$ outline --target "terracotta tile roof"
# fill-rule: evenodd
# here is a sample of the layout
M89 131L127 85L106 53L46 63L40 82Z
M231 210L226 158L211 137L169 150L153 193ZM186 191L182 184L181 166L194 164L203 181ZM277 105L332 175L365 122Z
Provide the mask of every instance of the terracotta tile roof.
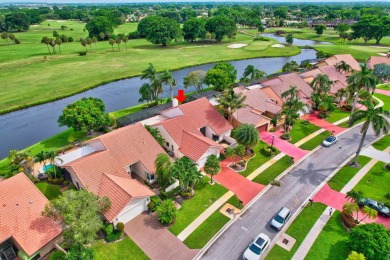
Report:
M298 90L302 91L305 96L310 97L312 92L312 90L309 84L304 80L303 80L301 76L295 73L287 73L289 74L279 75L277 79L273 79L261 82L261 85L267 87L267 86L271 88L280 98L281 94L288 90L289 90L290 86L296 86Z
M45 196L40 192L24 173L20 173L10 178L0 182L0 244L6 240L12 237L23 250L30 256L32 255L52 240L61 234L61 229L59 225L55 223L52 219L42 216L41 213L44 209L45 205L49 202Z
M331 57L324 60L324 62L330 66L333 66L341 62L341 61L345 61L353 70L360 71L361 69L359 63L349 54L338 54L340 55L335 55Z
M368 61L369 68L373 69L375 65L379 64L384 63L390 66L390 58L386 56L371 56L369 60Z
M125 183L130 183L131 178L124 168L129 165L139 162L143 164L152 175L155 171L154 161L158 154L166 152L164 150L141 124L135 124L127 126L90 140L88 143L93 143L99 140L106 150L99 151L80 158L64 165L61 167L71 168L79 178L83 186L89 191L99 195L105 193L110 195L111 203L113 206L108 212L104 213L108 220L112 221L113 216L117 216L123 208L122 200L126 196L112 196L124 188L112 183L112 178L107 179L103 175L116 176L122 180L129 180ZM129 195L128 199L125 205L130 202L131 197L143 196L145 191L134 184L126 186L135 189ZM105 191L113 189L116 191L111 194ZM132 183L138 182L135 179Z
M210 147L221 147L222 149L222 146L207 138L198 134L194 134L184 131L183 132L181 145L179 149L180 151L194 161L195 161L199 160Z
M178 145L181 152L188 157L192 159L195 158L199 158L199 151L195 151L196 149L191 148L188 146L189 142L187 138L192 141L195 141L200 144L200 141L205 141L202 143L208 143L209 147L214 146L218 146L218 144L203 136L203 135L200 131L201 128L208 126L218 135L219 135L234 128L229 123L211 104L205 97L197 100L190 102L168 110L164 111L164 114L168 115L173 111L180 112L178 116L170 118L156 124L154 125L162 125L165 129ZM183 147L184 144L187 147Z
M240 123L245 124L252 124L256 126L257 126L257 124L263 120L269 120L268 118L261 115L261 112L257 111L254 109L250 107L245 107L238 110L234 113L234 116Z
M319 74L323 74L327 75L330 80L334 82L335 83L331 85L331 88L330 93L331 93L335 94L339 89L344 88L347 86L347 76L338 71L334 66L323 66L316 69L311 70L304 73L300 73L301 77L306 78L312 77L310 82Z
M278 105L273 102L260 88L255 88L257 89L246 90L246 89L240 92L239 91L236 93L242 93L245 97L246 95L246 99L244 102L246 105L251 107L262 112L270 112L274 114L278 114L281 110L281 106Z
M143 185L139 181L126 177L121 177L104 173L101 180L101 184L97 195L101 197L108 197L111 202L111 206L109 210L103 214L108 221L113 222L118 215L126 206L130 202L132 198L147 197L155 195L150 189Z

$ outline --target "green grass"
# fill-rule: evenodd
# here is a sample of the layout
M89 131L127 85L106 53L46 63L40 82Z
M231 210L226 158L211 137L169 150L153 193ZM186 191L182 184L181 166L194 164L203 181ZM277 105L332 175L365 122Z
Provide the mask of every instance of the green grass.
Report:
M253 41L252 37L242 34L237 34L235 41L225 40L221 44L199 43L189 43L182 41L174 42L166 47L156 46L143 39L129 40L127 52L122 44L121 52L116 47L114 53L107 41L99 42L92 46L92 51L85 56L79 56L78 52L86 50L79 42L65 43L61 45L62 53L53 55L48 54L47 46L39 42L43 36L51 36L53 29L72 37L76 40L87 37L87 32L82 32L85 24L75 21L66 21L62 23L55 21L50 21L51 28L47 26L48 21L44 21L40 26L32 27L28 32L14 33L22 44L1 46L0 51L0 68L2 79L2 94L0 98L0 113L53 100L78 93L107 82L139 75L152 62L158 71L179 69L185 67L213 62L263 57L290 56L299 54L301 50L297 47L281 48L270 47L277 41L262 42ZM115 33L127 33L135 30L136 24L127 24L116 29ZM246 48L233 49L227 47L236 42L248 44ZM61 24L74 29L72 30L60 31ZM204 46L202 49L197 46Z
M293 164L290 161L290 156L285 155L285 156L280 159L265 170L253 179L253 181L264 185L267 185L289 167Z
M286 259L290 260L299 247L310 230L326 208L325 204L317 203L313 203L313 206L307 205L294 221L289 227L286 232L289 235L296 239L296 242L290 251L284 249L277 245L274 246L267 256L266 259L282 260Z
M382 100L384 103L383 109L386 110L390 110L390 96L385 95L376 93L375 92L374 96Z
M239 203L239 200L237 196L235 195L234 195L225 203L228 203L235 207L239 209L242 209L243 207L243 205Z
M346 260L350 251L346 242L349 237L349 234L344 227L341 222L341 212L336 211L331 217L321 232L312 246L305 259L310 260L325 259L340 260Z
M239 173L245 177L246 177L251 174L251 173L262 165L266 162L273 158L262 154L261 151L263 148L269 146L269 145L262 141L261 141L255 146L254 150L256 154L254 158L250 159L247 165L247 167L244 171L240 172ZM275 156L277 154L276 152Z
M203 248L212 237L227 223L230 219L218 211L215 211L210 217L197 228L184 240L184 244L185 244L190 248L195 249L199 249Z
M205 210L225 193L228 191L226 188L218 184L211 185L207 182L209 182L209 178L205 176L202 182L196 185L195 189L195 193L194 197L183 202L180 208L176 217L176 221L169 229L173 234L177 235L187 227L191 223Z
M290 132L291 139L289 142L294 144L295 143L299 141L305 137L311 134L320 129L321 128L311 123L307 125L302 124L303 121L302 120L298 120L294 125L291 131Z
M61 187L57 185L53 185L45 182L38 182L40 183L36 183L35 185L45 196L48 200L51 200L56 198L61 195L61 190L60 192Z
M328 183L330 187L334 190L339 191L350 181L361 168L352 167L347 164L343 167L330 179ZM358 161L358 162L362 168L363 167L371 160L371 158L364 156L359 156Z
M378 85L376 87L377 89L390 90L390 84L384 84L386 83Z
M385 163L381 162L377 162L371 169L360 181L354 188L354 190L363 192L364 197L367 197L386 204L390 205L390 198L386 198L386 194L388 194L390 190L390 171L384 168Z
M383 51L387 52L387 49L378 49L377 47L373 46L351 45L346 44L342 45L338 44L333 44L335 45L318 45L312 46L317 50L322 51L332 55L339 54L350 54L356 59L361 61L366 60L372 56L378 56L378 52L383 52Z
M138 112L142 110L146 107L144 104L140 104L140 105L135 106L119 110L109 113L110 114L115 117L115 119L121 118L121 117Z
M323 132L311 139L306 142L300 146L301 149L308 150L312 150L322 143L322 141L331 135L332 134L328 131L324 131L326 132Z
M372 145L375 149L383 151L384 150L390 146L390 135L387 135L383 137L379 140L372 144Z
M98 241L97 243L93 244L91 248L93 249L94 253L94 259L99 260L123 259L130 260L146 260L150 258L127 236L122 240L118 242L107 244L103 241Z
M326 119L327 122L334 123L340 120L349 116L350 114L350 112L342 110L341 110L337 108L335 111L331 112L327 118Z

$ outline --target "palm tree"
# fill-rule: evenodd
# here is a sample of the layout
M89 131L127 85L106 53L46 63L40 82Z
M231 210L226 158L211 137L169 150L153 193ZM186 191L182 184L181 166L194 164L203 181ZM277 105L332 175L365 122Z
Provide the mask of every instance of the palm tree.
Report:
M118 46L118 51L120 51L120 45L122 41L122 38L120 36L116 36L115 38L115 42Z
M287 100L296 99L298 98L298 90L296 86L290 86L289 90L286 91L281 94L281 97Z
M354 111L355 110L358 99L358 95L360 90L365 89L365 90L374 92L377 84L378 80L373 74L373 70L369 69L367 63L361 65L361 71L358 71L353 74L347 78L347 83L352 86L350 88L353 90L355 90L354 95L354 99L351 111L351 116Z
M349 122L350 127L355 123L363 119L365 119L361 129L362 136L354 161L351 165L357 166L357 160L362 148L367 132L371 125L374 132L377 137L382 132L386 134L390 131L390 122L389 124L390 117L390 112L386 110L385 112L382 107L375 108L373 104L369 101L365 101L361 103L366 106L367 110L363 111L364 110L358 110L354 112L351 116Z
M54 165L53 166L53 169L55 177L56 179L56 167L55 163L56 157L58 154L53 151L49 151L45 153L45 159L49 159L50 164ZM58 158L56 159L60 161L61 163L62 161L62 159Z
M55 44L58 45L59 51L60 55L61 54L61 50L60 45L61 47L62 42L60 38L58 38L55 40Z
M233 123L233 114L239 109L244 107L245 106L244 101L246 100L246 96L245 95L244 97L242 93L235 93L233 89L232 88L228 88L220 94L217 98L217 102L218 102L220 107L227 113L229 123Z
M115 43L115 40L113 39L109 39L109 43L112 47L112 51L114 52L114 47L113 47Z
M331 112L335 110L334 97L332 96L327 95L323 95L318 105L318 109L323 112L323 113L328 114L328 112Z
M298 96L298 90L296 86L290 86L290 89L282 93L281 95L285 100L281 114L285 116L284 121L284 126L285 130L287 133L289 132L291 127L294 123L299 117L299 112L303 112L304 113L306 112L305 107L306 109L307 105L300 101L299 97Z
M353 190L351 190L347 192L345 197L350 201L353 203L347 203L343 206L343 210L348 214L352 215L353 212L356 212L356 220L358 221L359 206L358 205L359 201L363 199L364 197L362 192L360 191L356 191L352 189ZM344 208L344 207L346 207L345 211Z
M161 153L157 155L157 156L154 163L155 165L157 177L157 181L158 181L160 187L164 187L170 184L172 177L172 162L170 157L165 153Z
M161 81L161 82L165 84L169 84L170 88L170 95L172 101L173 99L173 90L175 86L176 88L176 81L172 76L171 72L167 70L166 70L159 76Z
M357 215L357 219L356 217L355 222L358 222L358 217L359 207L357 203L345 203L343 206L343 212L346 214L353 216L353 214L355 211Z
M190 188L193 189L193 186L197 183L201 181L203 177L201 173L197 168L196 164L187 157L185 156L184 156L175 161L175 162L172 166L172 176L179 180L183 191L186 192L190 191Z
M211 155L207 157L206 164L205 162L204 169L205 173L210 175L211 176L211 180L210 183L213 183L213 176L216 175L221 172L221 166L219 160L217 156L213 154L211 154Z
M306 60L302 62L301 67L308 70L313 68L313 64L308 60Z
M360 222L367 218L367 217L371 219L375 219L378 215L378 212L375 210L367 206L365 206L362 208L362 212L366 214L359 222Z
M348 92L349 91L345 88L343 88L339 89L335 94L335 96L338 100L338 104L340 108L341 107L341 103L343 98Z
M258 131L255 127L254 125L248 124L242 124L242 125L235 129L235 137L238 143L245 146L245 147L250 149L256 145L260 140L259 132Z
M146 69L142 71L141 79L147 79L151 81L152 83L157 77L157 72L152 63L149 63L149 67Z
M160 132L157 128L154 128L148 125L145 125L145 127L147 130L161 146L164 147L166 143L165 139L163 137Z
M347 73L350 71L351 71L351 69L350 65L345 62L346 61L342 61L339 63L334 65L334 66L338 71L342 73L342 72Z
M256 79L260 79L267 75L266 74L264 71L259 71L261 70L257 69L252 65L248 65L245 69L242 80L248 83L251 82ZM248 77L248 76L250 76L249 80Z
M310 84L314 92L315 93L319 95L323 94L324 93L328 93L330 90L331 86L333 83L326 74L318 74L313 80Z
M39 163L43 163L44 167L46 166L46 158L47 160L45 152L42 151L40 152L39 153L35 155L34 160L34 161Z
M10 161L10 165L17 166L19 171L20 167L23 167L23 171L26 173L31 173L31 171L33 164L33 158L29 152L25 152L16 150L11 150L9 155L8 158Z

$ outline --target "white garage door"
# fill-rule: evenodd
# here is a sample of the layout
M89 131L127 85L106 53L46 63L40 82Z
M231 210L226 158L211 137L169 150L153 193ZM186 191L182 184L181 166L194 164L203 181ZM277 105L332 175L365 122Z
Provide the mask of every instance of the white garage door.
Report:
M141 201L134 205L128 205L129 209L125 209L122 214L118 217L118 222L126 223L128 222L143 212L147 209L146 203L146 199L141 200Z

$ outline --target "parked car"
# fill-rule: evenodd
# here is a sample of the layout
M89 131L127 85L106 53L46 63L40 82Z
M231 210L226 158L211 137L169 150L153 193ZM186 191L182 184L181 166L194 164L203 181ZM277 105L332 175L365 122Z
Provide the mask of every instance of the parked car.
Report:
M338 140L336 136L330 136L328 137L322 142L323 146L328 147L329 147L334 144L337 143L337 139Z
M374 200L367 198L362 198L358 203L358 204L360 207L367 206L378 211L378 214L384 217L390 217L390 209L382 204Z
M282 207L277 214L276 213L271 221L271 226L278 230L281 230L291 215L291 211L287 208L286 207Z
M270 243L271 242L269 237L265 234L264 233L260 233L249 245L247 249L245 251L243 255L243 259L246 260L258 260L269 247Z

